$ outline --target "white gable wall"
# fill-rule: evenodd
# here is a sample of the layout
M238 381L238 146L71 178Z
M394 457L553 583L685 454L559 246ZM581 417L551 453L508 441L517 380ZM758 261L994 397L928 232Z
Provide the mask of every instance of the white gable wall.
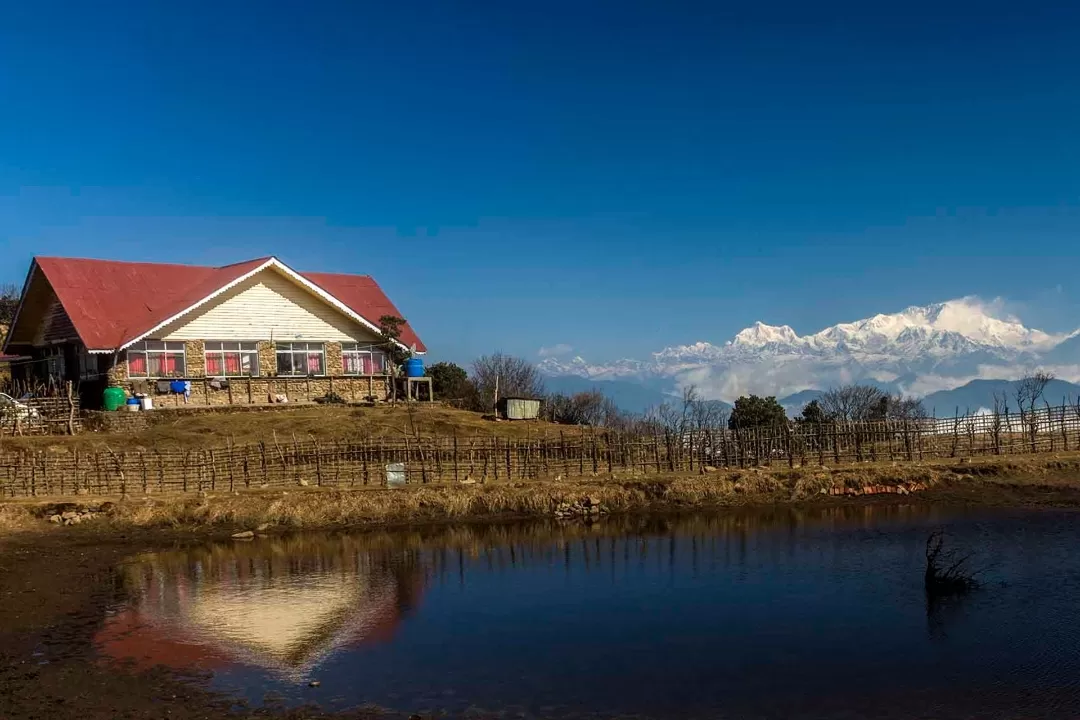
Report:
M175 340L202 340L353 341L368 342L377 340L376 333L343 314L326 302L272 268L268 268L228 291L207 304L153 334L154 339Z

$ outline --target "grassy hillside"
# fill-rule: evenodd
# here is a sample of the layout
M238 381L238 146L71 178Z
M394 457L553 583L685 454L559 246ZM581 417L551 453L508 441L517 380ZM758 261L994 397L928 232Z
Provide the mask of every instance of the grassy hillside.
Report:
M231 441L236 444L256 443L277 438L327 441L385 437L402 439L407 434L471 437L530 438L549 437L580 432L577 428L538 421L495 421L480 414L439 405L417 404L411 412L405 405L364 408L333 406L308 406L262 411L230 412L154 410L152 414L153 424L149 429L131 433L89 432L74 436L3 438L2 444L6 446L45 447L49 446L122 447L221 447Z

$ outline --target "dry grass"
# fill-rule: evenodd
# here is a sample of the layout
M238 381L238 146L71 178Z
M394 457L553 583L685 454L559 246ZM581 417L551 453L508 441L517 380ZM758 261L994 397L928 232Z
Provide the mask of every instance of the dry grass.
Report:
M11 504L9 505L0 505L0 534L10 533L30 529L37 525L38 521L31 506L20 504Z
M560 432L569 435L580 433L580 429L540 421L522 422L497 422L476 413L440 405L419 404L410 411L405 405L360 407L304 405L279 409L232 412L197 410L157 410L153 412L154 425L145 431L133 433L86 433L72 437L61 436L3 438L0 443L10 446L41 447L159 447L170 446L193 447L223 447L230 437L235 444L257 443L272 437L312 439L329 442L383 437L401 439L407 433L412 434L469 437L529 438L558 437Z
M917 491L927 499L994 504L1080 506L1080 457L1033 456L1021 459L972 462L853 465L837 467L763 468L709 472L705 474L638 477L605 476L582 479L458 485L435 484L393 489L374 488L343 490L310 487L229 493L109 498L117 503L109 520L95 520L72 530L155 528L249 529L264 525L279 528L311 529L350 526L376 526L474 519L552 517L558 505L592 497L610 514L645 510L850 501L849 495L871 495L884 500ZM35 498L0 504L0 531L23 529L48 506L60 500ZM95 497L91 505L108 499ZM86 502L85 497L67 499Z

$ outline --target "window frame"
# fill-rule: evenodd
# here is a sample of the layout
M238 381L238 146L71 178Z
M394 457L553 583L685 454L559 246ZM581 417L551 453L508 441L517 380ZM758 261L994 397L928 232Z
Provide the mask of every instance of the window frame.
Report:
M186 341L179 341L144 340L133 344L127 348L126 360L128 377L140 379L162 379L183 378L187 377ZM162 358L158 365L163 370L166 366L167 358L171 356L179 359L179 370L169 374L151 374L151 356L158 356ZM134 372L132 368L132 359L141 355L143 359L145 371L141 373Z
M278 340L275 344L275 369L278 377L321 377L326 376L326 346L325 342L291 341L282 342ZM317 353L320 358L320 372L311 372L309 366L310 356ZM299 355L304 358L304 365L307 372L295 372L295 358ZM290 356L290 365L292 369L287 372L282 372L281 358L284 354ZM300 349L296 346L305 346ZM312 349L317 346L317 351ZM288 349L282 348L288 345Z
M204 364L207 377L216 378L248 378L260 376L260 368L258 348L258 341L216 340L205 340L204 345ZM227 355L237 355L239 372L228 372ZM215 356L220 359L220 367L223 372L211 372L210 365L211 356ZM249 360L249 372L244 372L243 368L245 357ZM227 345L237 346L234 348L226 348Z
M342 354L342 370L344 375L364 377L386 375L389 364L389 354L381 347L373 343L349 342L342 342L341 346ZM363 365L363 359L365 355L371 358L373 369L375 356L381 357L380 369L378 372L366 373L362 371ZM359 369L355 371L349 371L349 357L355 358L356 364Z

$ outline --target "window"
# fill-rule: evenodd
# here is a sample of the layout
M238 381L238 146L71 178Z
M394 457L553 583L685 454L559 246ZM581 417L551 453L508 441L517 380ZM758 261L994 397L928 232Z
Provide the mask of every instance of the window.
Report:
M63 382L66 378L66 360L63 346L54 346L44 350L44 359L46 362L46 368L47 376L50 381L58 383Z
M342 343L343 366L345 375L368 375L385 374L387 365L387 355L383 350L375 346L355 343Z
M259 370L257 342L206 341L205 349L206 375L212 377L235 377L258 376Z
M279 375L290 376L297 376L320 375L324 374L324 347L322 343L311 343L295 342L293 343L277 343L276 347L277 359L277 371Z
M79 373L80 379L87 380L96 378L101 374L99 368L99 358L107 356L91 354L84 348L79 352Z
M181 342L148 341L134 344L128 350L128 373L130 377L160 378L165 377L182 377L186 374L185 355L185 343Z

